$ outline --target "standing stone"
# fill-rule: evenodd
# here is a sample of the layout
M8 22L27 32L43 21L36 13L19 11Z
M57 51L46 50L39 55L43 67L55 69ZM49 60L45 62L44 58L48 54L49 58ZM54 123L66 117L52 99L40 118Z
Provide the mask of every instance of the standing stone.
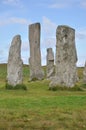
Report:
M46 56L47 62L47 71L46 69L47 74L47 78L52 78L53 77L55 73L54 66L54 54L52 50L52 48L48 48L47 51L47 58Z
M54 79L52 80L50 84L50 88L52 88L58 85L63 86L69 87L73 87L78 79L77 74L77 69L76 64L77 60L77 56L75 44L75 31L74 29L67 26L58 26L56 32L56 73Z
M85 61L85 65L83 73L83 80L86 85L86 63Z
M22 69L23 63L21 59L21 39L20 35L16 35L13 39L10 47L8 60L7 69L7 81L9 85L16 86L18 84L22 84L23 78L22 73Z
M29 37L30 51L29 66L30 64L30 80L39 79L37 80L42 80L44 77L44 73L41 66L41 58L40 43L40 23L37 23L29 25Z

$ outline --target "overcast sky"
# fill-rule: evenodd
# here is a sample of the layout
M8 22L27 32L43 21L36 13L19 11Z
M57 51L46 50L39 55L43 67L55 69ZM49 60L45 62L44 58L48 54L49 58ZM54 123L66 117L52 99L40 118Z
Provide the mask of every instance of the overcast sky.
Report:
M55 49L56 41L56 29L58 25L67 25L75 29L76 33L76 46L78 58L77 66L83 66L85 62L86 58L86 0L0 0L0 63L6 63L8 59L9 48L11 44L12 39L15 35L19 34L21 35L22 43L22 56L23 62L28 64L29 52L28 30L28 25L32 23L39 22L40 22L41 26L41 49L42 61L42 65L46 64L46 50L48 47L52 47L55 54L56 47Z

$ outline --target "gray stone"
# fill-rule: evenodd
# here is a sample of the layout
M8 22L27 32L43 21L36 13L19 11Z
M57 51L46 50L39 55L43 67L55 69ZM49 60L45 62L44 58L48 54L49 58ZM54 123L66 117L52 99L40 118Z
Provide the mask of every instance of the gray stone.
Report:
M15 38L14 36L10 47L8 60L7 69L7 82L9 85L16 86L18 84L22 84L23 79L22 70L23 63L21 59L21 39L20 35L16 35Z
M37 80L42 80L44 77L44 73L41 66L41 58L40 43L40 23L37 23L29 25L29 37L30 51L29 66L30 64L30 80L39 79Z
M52 88L58 85L63 86L69 87L73 87L77 81L78 80L77 73L77 69L76 64L77 60L77 56L75 44L75 31L74 29L67 26L63 26L65 25L61 26L58 26L56 32L56 72L55 76L51 82L50 84L50 88Z
M85 65L83 73L83 80L86 85L86 63L85 61Z
M47 54L46 58L47 62L47 66L46 70L47 74L47 78L51 79L54 75L55 74L54 63L54 54L52 50L52 48L48 48L47 50Z

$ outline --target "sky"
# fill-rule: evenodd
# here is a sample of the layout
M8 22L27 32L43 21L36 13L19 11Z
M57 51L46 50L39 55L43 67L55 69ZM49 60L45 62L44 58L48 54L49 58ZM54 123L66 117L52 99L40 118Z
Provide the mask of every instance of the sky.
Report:
M41 39L40 44L41 48L42 65L46 65L46 53L47 53L46 49L51 47L53 50L55 56L56 50L56 29L58 26L59 25L66 25L71 27L75 29L75 40L77 52L78 61L77 62L77 66L84 66L86 58L86 0L0 0L0 63L7 63L8 60L9 50L13 37L18 34L21 35L22 44L21 49L21 56L24 64L28 64L28 60L30 56L29 39L28 35L29 25L33 23L38 23L38 21L41 25Z

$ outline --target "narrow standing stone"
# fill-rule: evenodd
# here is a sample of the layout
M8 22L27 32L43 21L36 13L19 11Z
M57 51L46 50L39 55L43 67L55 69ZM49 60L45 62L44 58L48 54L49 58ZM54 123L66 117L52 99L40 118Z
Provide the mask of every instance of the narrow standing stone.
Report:
M7 69L7 82L9 85L16 86L18 84L22 84L23 78L22 73L22 69L23 63L21 59L21 39L20 35L16 35L13 39L10 47L8 60Z
M30 51L29 66L30 64L30 80L39 79L37 80L42 80L44 77L44 73L41 66L41 58L40 43L40 23L37 23L29 25L29 37Z
M52 88L58 85L63 86L69 87L73 87L75 84L78 78L77 75L77 69L76 64L77 60L77 56L75 44L75 31L74 29L67 26L58 26L57 30L56 31L56 73L54 78L51 82L50 84L50 88Z
M54 66L54 54L52 50L52 48L48 48L47 50L47 54L46 58L47 62L47 69L46 70L47 74L47 78L52 78L53 77L55 73Z
M83 73L83 80L86 85L86 63L85 61L85 65Z

